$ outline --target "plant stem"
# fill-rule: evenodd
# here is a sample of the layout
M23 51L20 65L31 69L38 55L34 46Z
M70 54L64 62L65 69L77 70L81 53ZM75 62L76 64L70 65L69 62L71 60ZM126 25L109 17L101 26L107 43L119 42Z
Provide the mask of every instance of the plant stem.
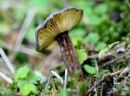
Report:
M68 70L69 75L73 75L76 70L79 69L80 70L80 74L82 75L82 71L79 63L77 57L76 59L76 55L75 50L69 37L68 32L62 32L64 33L60 33L56 38L57 41L59 46L60 46L61 53L63 58L64 63L65 63Z

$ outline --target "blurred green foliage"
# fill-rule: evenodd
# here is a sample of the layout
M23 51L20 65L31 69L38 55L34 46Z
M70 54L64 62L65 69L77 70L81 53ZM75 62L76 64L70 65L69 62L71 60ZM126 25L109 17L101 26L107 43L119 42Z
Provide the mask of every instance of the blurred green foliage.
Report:
M35 74L34 72L30 70L27 66L23 67L20 67L22 68L18 69L13 79L13 83L8 86L6 90L8 91L3 92L1 91L2 96L16 96L17 92L18 93L22 94L22 96L27 96L39 94L41 93L39 91L43 89L45 87L42 87L43 84L41 83L43 83L40 77L36 75Z
M19 89L21 93L25 96L27 96L31 93L36 94L38 92L37 89L36 85L34 84L38 84L39 81L40 83L41 78L37 76L27 67L23 67L18 70L17 71L14 77L14 82Z
M97 71L96 68L91 66L87 64L85 64L84 68L86 72L88 72L90 74L96 74Z
M59 0L32 0L34 1L28 0L20 0L22 1L17 1L13 2L15 6L11 5L11 3L8 9L9 10L2 9L0 17L0 31L1 35L0 36L0 40L5 41L6 41L5 35L6 36L10 35L10 32L13 32L12 29L17 31L20 29L23 22L29 10L36 10L36 14L34 19L31 25L27 31L24 39L29 42L31 41L35 42L35 30L36 26L43 22L47 16L51 13L55 11L60 10L66 7L65 2L70 6L76 7L82 9L84 13L83 18L81 22L70 34L72 38L72 40L75 46L77 46L76 45L78 41L82 41L94 44L96 46L96 50L99 51L106 47L106 45L112 43L116 41L120 41L122 37L128 36L130 30L129 17L130 17L129 13L129 9L125 1L123 0L115 1L117 0L111 0L113 1L107 0L79 0L81 1L69 0L65 1L63 0L57 1ZM3 6L11 2L12 1L4 0L6 1L1 1Z
M36 13L30 26L26 31L26 34L24 39L22 43L26 46L31 46L32 50L34 48L35 38L35 29L38 25L44 21L49 14L55 11L60 10L69 5L78 8L82 9L84 13L83 18L79 25L74 29L69 34L76 49L77 54L79 61L89 76L89 80L84 81L86 82L80 82L74 78L78 78L76 76L71 78L69 76L68 81L68 87L65 91L63 88L64 87L60 85L58 81L55 81L50 88L51 89L48 88L46 92L51 95L54 91L57 96L62 96L60 95L64 94L64 96L70 96L75 92L71 92L75 87L80 89L80 96L84 96L86 90L91 84L93 80L94 79L90 76L96 76L93 78L101 78L104 74L108 72L108 70L104 70L97 72L96 68L88 64L82 64L88 57L89 55L88 50L85 49L84 44L90 44L94 45L96 51L100 51L99 56L104 55L107 50L112 47L113 45L110 48L109 43L110 44L116 44L112 42L121 41L123 37L124 38L129 38L130 36L130 22L129 24L130 19L129 8L125 0L0 0L0 41L2 41L6 43L4 44L9 44L14 45L14 40L13 42L12 38L16 38L18 36L14 34L18 34L27 15L30 10L35 11L36 11ZM14 96L17 94L14 94L20 91L23 95L38 94L43 89L44 89L45 85L40 83L40 78L35 75L29 68L25 67L23 67L18 70L15 75L13 80L13 84L9 86L8 90L7 88L8 93L4 94L5 93L1 90L5 90L2 84L0 82L0 95L9 96ZM16 59L16 61L20 63L21 64L29 64L29 57L21 52L17 52ZM117 86L118 91L122 91L122 86ZM129 90L126 95L129 96ZM59 86L56 88L57 84Z

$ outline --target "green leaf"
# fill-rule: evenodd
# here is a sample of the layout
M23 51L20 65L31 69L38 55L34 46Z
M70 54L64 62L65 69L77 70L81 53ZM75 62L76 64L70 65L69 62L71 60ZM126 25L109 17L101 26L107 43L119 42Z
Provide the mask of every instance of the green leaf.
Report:
M114 46L120 42L115 42L113 43L109 45L107 45L109 46L105 48L100 51L98 55L99 58L103 58L106 52L108 51Z
M28 84L23 85L20 89L20 92L23 94L21 95L27 96L31 93L37 93L37 89L36 86L30 83Z
M73 42L74 46L77 46L79 44L77 43L83 40L83 36L85 35L85 30L81 29L83 28L79 28L75 30L73 30L70 34L71 39L72 37L72 44Z
M26 78L28 73L29 73L29 69L26 65L25 67L23 67L17 70L16 75L15 73L14 79L16 82L20 79Z
M81 37L76 37L78 38L72 38L72 42L74 46L77 46L80 41L81 43L82 39Z
M34 76L36 75L33 76L29 78L29 82L34 84L38 83L36 82L41 80L42 79L38 76Z
M84 64L84 67L85 71L89 73L90 74L95 74L97 72L96 68L86 64L85 66Z
M86 7L87 8L83 9L85 17L86 16L88 16L93 14L93 10L90 6L86 6Z
M82 64L84 60L86 60L88 56L87 55L87 54L84 49L80 49L78 50L77 51L77 52L80 64Z
M100 51L101 50L105 48L106 47L106 43L104 42L99 42L96 47L96 50Z
M27 80L18 80L17 83L17 87L21 88L23 85L29 83Z
M60 96L70 96L68 91L65 89L61 89L59 94L57 95Z
M85 34L85 30L82 28L78 28L73 30L72 30L70 34L71 37L74 38L78 38L75 36L83 37Z
M92 25L92 26L101 24L105 19L106 21L106 16L100 16L96 15L92 15L87 17L90 19L86 22L88 22L88 24Z
M96 5L94 12L97 14L105 14L108 10L108 8L106 4L101 4L97 6Z
M87 37L86 36L85 41L92 43L97 43L99 39L99 37L98 33L89 33Z

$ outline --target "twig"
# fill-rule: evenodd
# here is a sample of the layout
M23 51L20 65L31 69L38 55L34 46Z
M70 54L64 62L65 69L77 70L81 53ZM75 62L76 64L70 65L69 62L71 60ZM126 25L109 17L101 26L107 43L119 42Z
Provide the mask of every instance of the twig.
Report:
M88 94L89 94L94 91L94 89L104 81L108 76L112 76L110 73L105 75L99 80L95 81L94 85L88 90Z
M15 46L16 49L14 50L18 51L20 46L21 46L21 44L27 31L31 24L36 13L36 10L34 9L33 9L29 10L29 11L26 18L25 19L23 24L20 30L20 32L18 36L16 41Z
M117 75L123 71L122 69L118 71L112 73L112 77L113 76Z
M65 69L65 73L64 84L64 89L66 89L67 83L67 72L68 74L67 69Z
M22 46L18 49L21 49L19 51L31 56L37 56L35 55L39 53L36 53L37 52L33 50L33 49ZM39 55L40 55L41 54L39 54Z
M128 79L128 77L126 77L123 83L123 85L124 87Z
M121 76L126 73L129 72L130 72L130 68L126 67L120 74L120 76Z
M18 51L31 56L36 56L36 52L37 51L35 51L31 48L29 48L25 46L22 45L22 47L21 45L19 49L21 50L18 50ZM0 41L0 46L10 51L13 51L13 46L9 45L11 44L8 44L4 43L6 42ZM37 53L39 56L40 54ZM14 51L15 51L15 50L14 49Z
M88 90L88 94L92 92L104 79L103 77L103 79L96 81L95 82L93 86Z
M0 73L0 77L7 81L8 83L12 83L12 79L8 77L4 74L1 72Z
M119 74L120 72L120 76L117 77L119 77L123 74L130 71L130 68L125 68L122 70L120 70L116 72L109 74L104 75L103 78L102 78L99 80L95 81L94 85L88 90L88 94L92 92L93 92L93 91L105 78L110 75L111 76L113 77L114 76Z
M6 14L5 10L7 10L9 8L15 7L19 5L21 2L17 0L7 0L9 1L1 2L1 10L2 8L1 12L3 9Z
M12 54L11 55L11 60L13 61L16 55L15 52L18 52L20 49L20 47L25 36L27 31L31 24L33 20L36 13L36 10L34 9L30 9L32 10L28 10L30 11L28 12L26 17L24 21L20 30L20 33L19 33L17 38L16 41L14 49Z
M52 75L51 73L47 81L47 83L45 87L45 93L49 85Z
M128 0L125 0L125 1L129 8L130 8L130 4Z
M2 58L9 69L12 73L13 75L15 72L15 70L13 66L6 55L2 48L0 46L0 53Z
M51 72L56 78L57 76L57 80L58 78L63 85L63 79L57 72L52 70Z
M104 67L109 65L109 66L113 64L120 63L118 62L122 61L122 59L128 55L130 55L130 50L128 51L123 55L116 58L112 60L102 64L101 67Z
M0 45L1 47L12 51L13 45L12 47L9 43L8 45L7 43L0 40Z

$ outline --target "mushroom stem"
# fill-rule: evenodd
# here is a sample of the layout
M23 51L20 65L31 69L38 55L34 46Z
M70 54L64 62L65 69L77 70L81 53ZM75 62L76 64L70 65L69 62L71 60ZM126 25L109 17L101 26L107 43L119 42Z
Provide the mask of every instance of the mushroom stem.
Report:
M75 50L69 37L68 32L68 31L65 32L61 33L56 37L56 41L57 41L60 48L64 63L65 63L68 70L68 73L71 75L73 75L76 70L79 69L80 71L80 75L82 75L83 77L81 67L79 63L77 58L76 57Z

